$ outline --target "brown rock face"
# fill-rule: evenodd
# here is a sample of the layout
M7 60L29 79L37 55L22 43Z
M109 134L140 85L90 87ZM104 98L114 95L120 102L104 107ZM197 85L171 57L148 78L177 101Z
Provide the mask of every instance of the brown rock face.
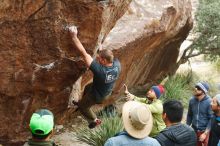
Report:
M119 0L113 1L77 0L39 0L35 1L31 0L20 1L6 0L2 0L0 4L0 62L1 60L0 83L0 143L10 142L13 143L26 139L27 133L28 121L33 111L39 108L47 108L51 110L55 113L57 122L62 122L65 117L64 113L67 109L69 97L71 92L72 86L85 70L85 67L77 52L72 47L69 36L66 30L67 26L74 25L78 27L79 32L79 37L83 44L92 55L96 50L96 44L103 41L106 36L113 27L118 19L125 13L128 8L130 1Z
M143 1L133 0L128 11L117 23L108 36L105 40L104 44L104 48L116 49L115 52L121 62L122 66L122 72L120 77L115 88L116 93L114 97L119 97L123 90L122 86L124 82L129 87L144 87L146 91L146 86L158 83L160 79L168 74L172 73L175 69L177 60L179 53L179 48L184 39L188 36L188 34L192 27L191 6L190 0L155 0L157 1L145 0Z
M83 74L86 70L83 62L78 53L71 45L70 37L65 29L69 26L74 25L78 27L79 37L84 46L91 55L96 54L98 44L103 43L103 47L113 49L116 56L121 61L122 71L119 79L115 87L113 97L119 97L123 90L121 88L124 82L130 87L140 86L154 83L173 70L179 53L179 47L182 42L187 36L192 26L191 15L191 7L190 0L154 0L156 1L147 0L143 1L133 0L129 8L130 0L109 0L104 1L88 0L27 0L23 1L3 0L0 3L0 63L1 61L0 82L0 143L14 143L25 140L28 134L27 128L30 116L35 109L42 108L48 108L55 114L57 123L63 122L70 112L67 107L73 83L75 92L79 86L84 86L89 81L91 81L91 73ZM126 14L116 23L116 22L126 11ZM82 80L78 80L82 75Z

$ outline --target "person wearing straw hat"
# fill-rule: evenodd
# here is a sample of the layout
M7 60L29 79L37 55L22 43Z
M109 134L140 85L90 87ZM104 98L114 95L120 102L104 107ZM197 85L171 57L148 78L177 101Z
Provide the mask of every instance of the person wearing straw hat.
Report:
M164 87L162 85L154 86L151 87L146 94L146 98L141 98L134 95L128 92L127 86L125 85L124 84L125 88L125 93L127 100L133 100L141 102L146 104L149 108L152 114L153 118L153 127L151 132L149 136L151 137L155 137L158 133L166 127L166 126L162 118L162 114L163 110L162 101L160 99L161 96L165 91Z
M108 139L104 145L105 146L154 146L160 146L160 145L156 139L147 136L150 134L153 124L152 116L150 111L146 104L134 101L127 101L123 106L122 113L122 117L124 128L125 130L117 134L113 137Z
M190 100L189 103L187 117L187 125L192 126L192 127L195 131L197 135L197 146L206 146L208 145L209 133L211 126L211 118L213 117L213 113L211 109L211 98L208 96L209 86L207 82L197 82L194 89L194 94Z
M166 124L166 128L163 130L155 137L157 140L161 145L162 146L196 146L196 142L197 140L195 131L189 126L185 124L182 124L181 122L183 115L184 108L181 102L176 100L168 100L170 101L166 101L163 105L163 114L162 116L165 123Z
M29 141L25 143L24 146L56 146L56 144L52 141L50 140L53 134L54 124L54 117L52 112L46 109L42 109L38 110L32 114L29 125L31 133L32 133L32 138L28 140Z
M217 146L219 142L220 138L220 94L215 95L212 99L211 106L212 110L214 113L214 115L211 121L211 127L209 139L208 144L208 146Z

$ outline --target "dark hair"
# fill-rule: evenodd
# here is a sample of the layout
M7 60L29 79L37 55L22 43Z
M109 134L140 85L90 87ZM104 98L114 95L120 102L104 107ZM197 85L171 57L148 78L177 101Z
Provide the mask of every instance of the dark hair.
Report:
M166 113L167 117L171 123L181 122L183 115L184 108L181 102L176 100L168 100L170 101L166 101L163 105L163 113Z
M36 139L43 140L47 138L52 132L51 130L48 134L44 135L39 135L32 133L32 137ZM40 131L39 132L40 134Z
M98 53L100 57L105 59L110 63L112 63L114 59L114 56L112 51L108 49L103 49L105 50L100 50Z

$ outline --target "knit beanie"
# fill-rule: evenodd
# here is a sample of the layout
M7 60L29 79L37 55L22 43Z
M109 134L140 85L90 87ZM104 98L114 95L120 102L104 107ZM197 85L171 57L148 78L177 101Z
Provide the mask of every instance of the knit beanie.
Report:
M215 96L219 105L220 105L220 94L218 94Z
M202 91L206 94L209 90L209 86L208 83L204 82L198 82L195 86L196 88L196 86L200 87Z
M161 85L157 85L159 86L152 86L151 88L155 93L157 98L159 99L161 95L162 94L166 91L165 90L163 86Z

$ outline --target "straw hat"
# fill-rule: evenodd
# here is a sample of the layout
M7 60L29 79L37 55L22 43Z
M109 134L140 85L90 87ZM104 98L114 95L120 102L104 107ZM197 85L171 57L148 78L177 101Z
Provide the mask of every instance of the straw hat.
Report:
M131 136L135 138L140 139L147 137L151 131L152 130L153 122L152 116L150 111L148 107L144 104L139 102L133 101L129 101L124 104L122 112L122 116L125 129L128 133Z

